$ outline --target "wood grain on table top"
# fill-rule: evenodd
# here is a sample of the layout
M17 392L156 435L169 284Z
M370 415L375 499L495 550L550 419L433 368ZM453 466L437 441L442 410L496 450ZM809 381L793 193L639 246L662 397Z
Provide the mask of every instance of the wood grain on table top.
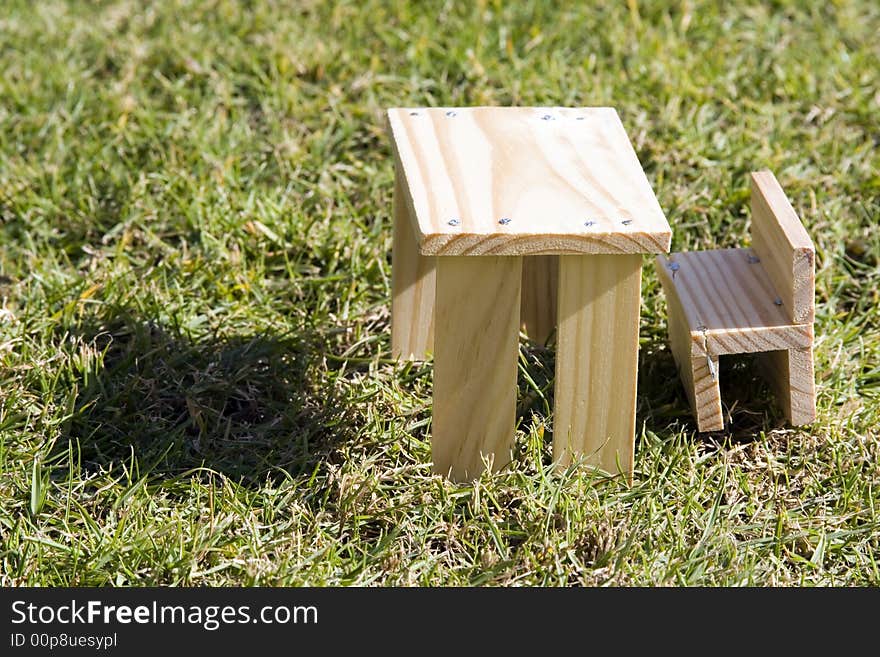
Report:
M387 110L397 164L402 170L421 254L426 255L517 255L599 253L667 253L672 232L614 108L396 108Z

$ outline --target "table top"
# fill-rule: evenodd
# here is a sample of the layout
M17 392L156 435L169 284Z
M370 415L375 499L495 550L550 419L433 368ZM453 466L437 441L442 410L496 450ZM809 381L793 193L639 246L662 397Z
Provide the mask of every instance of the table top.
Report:
M405 197L422 255L516 255L606 253L668 253L672 232L615 109L603 107L583 108L536 107L394 108L388 111L393 147Z

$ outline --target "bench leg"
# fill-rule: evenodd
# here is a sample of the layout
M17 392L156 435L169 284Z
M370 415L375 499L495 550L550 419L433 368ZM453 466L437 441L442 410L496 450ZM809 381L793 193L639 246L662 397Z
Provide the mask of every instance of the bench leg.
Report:
M613 474L621 472L631 479L633 465L637 376L640 291L642 257L638 255L566 255L559 258L558 319L553 451L554 459L563 467L582 455L587 463Z
M682 378L697 421L698 432L720 431L724 429L724 424L720 390L719 373L719 356L710 356L712 363L711 369L705 351L697 353L692 353L688 364L684 365L682 369ZM690 371L690 380L684 375L688 367Z
M432 444L434 471L460 481L476 478L485 468L484 461L488 459L495 470L510 462L515 430L522 257L476 256L445 256L437 258L436 331L435 335Z
M700 432L719 430L723 430L723 416L720 395L718 357L714 355L711 370L708 362L705 342L699 333L692 333L682 310L674 289L666 288L667 304L667 319L669 342L682 383Z
M813 351L811 347L806 348L776 351L761 354L761 362L764 373L769 382L786 417L791 425L796 426L808 424L816 419L816 407L813 356Z
M556 327L557 315L558 265L558 256L526 256L523 261L521 312L521 323L523 331L534 341L540 344L546 344L547 340Z
M404 199L405 187L400 178L401 174L398 170L395 175L395 182L393 206L392 295L391 323L392 327L392 357L408 360L424 360L433 349L434 331L435 266L435 258L422 256L419 251L415 236L412 219Z

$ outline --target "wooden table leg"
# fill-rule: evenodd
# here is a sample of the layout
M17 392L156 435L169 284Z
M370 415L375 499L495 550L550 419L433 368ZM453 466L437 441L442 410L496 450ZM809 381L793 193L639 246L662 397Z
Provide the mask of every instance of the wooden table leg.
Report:
M391 323L392 327L392 357L410 360L424 360L433 348L434 330L435 258L420 255L412 220L404 196L406 188L401 179L401 174L398 169L395 174L395 184L393 202L392 299Z
M556 327L557 315L558 265L558 256L548 255L524 257L522 268L521 324L524 331L532 340L543 345Z
M460 481L476 478L485 469L484 458L490 461L494 470L510 462L514 437L517 384L518 332L520 317L521 272L522 258L510 256L450 256L437 258L436 327L435 338L432 443L434 471Z
M642 257L638 255L568 255L559 257L558 319L553 452L555 461L564 466L583 456L586 462L612 474L622 473L631 479L633 469L637 375L640 291Z

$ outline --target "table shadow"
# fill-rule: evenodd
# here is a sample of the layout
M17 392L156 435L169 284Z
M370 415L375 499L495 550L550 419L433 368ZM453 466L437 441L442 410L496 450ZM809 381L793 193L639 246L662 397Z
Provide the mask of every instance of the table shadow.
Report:
M109 309L97 322L79 328L77 337L102 354L98 366L85 369L68 384L67 395L74 400L53 455L61 462L71 446L83 469L94 471L115 467L137 467L139 476L176 476L199 467L214 470L245 485L260 486L269 478L295 476L312 472L316 466L332 459L339 445L352 437L356 423L348 406L330 390L318 389L310 372L321 359L319 337L305 333L285 335L247 334L192 340L178 329L136 316L129 308Z

